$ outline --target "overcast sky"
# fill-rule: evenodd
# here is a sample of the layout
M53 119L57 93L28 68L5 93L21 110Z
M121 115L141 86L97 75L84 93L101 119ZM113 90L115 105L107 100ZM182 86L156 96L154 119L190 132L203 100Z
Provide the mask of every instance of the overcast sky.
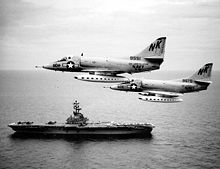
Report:
M162 36L167 36L165 60L161 67L161 70L196 70L206 63L210 62L214 62L214 70L220 70L220 0L147 0L44 0L0 0L0 69L34 69L34 65L43 65L61 58L69 54L79 55L83 52L87 56L114 57L127 57L138 53L156 39Z

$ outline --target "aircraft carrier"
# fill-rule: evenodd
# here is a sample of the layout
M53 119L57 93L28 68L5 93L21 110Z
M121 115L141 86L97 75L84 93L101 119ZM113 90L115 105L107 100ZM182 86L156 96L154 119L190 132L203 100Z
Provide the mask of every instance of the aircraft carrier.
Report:
M151 124L147 123L127 123L105 122L88 122L89 120L88 118L84 117L82 113L80 113L81 108L79 108L79 104L76 100L73 104L73 114L72 116L71 114L69 118L67 118L66 123L58 123L54 121L49 121L48 123L36 124L33 122L22 122L12 123L7 126L11 127L14 130L16 134L32 134L53 135L57 135L80 136L101 136L99 135L105 136L109 135L110 136L116 135L119 136L128 135L126 136L135 135L149 135L153 129L155 127Z

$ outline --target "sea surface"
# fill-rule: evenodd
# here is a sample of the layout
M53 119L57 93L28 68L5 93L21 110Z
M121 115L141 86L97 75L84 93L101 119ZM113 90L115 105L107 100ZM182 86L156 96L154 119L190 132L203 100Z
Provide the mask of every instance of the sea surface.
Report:
M212 80L213 82L206 91L188 94L183 95L184 102L179 103L168 104L160 103L154 103L139 101L137 93L133 93L114 91L108 88L112 84L104 83L95 83L78 81L73 77L78 73L66 73L43 70L41 71L0 71L0 168L18 169L22 168L36 168L99 169L111 169L174 168L220 168L220 72L213 72ZM24 137L14 137L12 128L6 127L10 123L20 121L46 122L51 121L65 122L66 118L72 113L72 102L77 99L81 104L84 115L92 121L140 122L150 122L156 126L152 132L152 137L136 138L80 138L78 139L66 138ZM180 78L189 76L194 72L170 72L155 71L151 73L141 73L133 76L154 79L167 79Z

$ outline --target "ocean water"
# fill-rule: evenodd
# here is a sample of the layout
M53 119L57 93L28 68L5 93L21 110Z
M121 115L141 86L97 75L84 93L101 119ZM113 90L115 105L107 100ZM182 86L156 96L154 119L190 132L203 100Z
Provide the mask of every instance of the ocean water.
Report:
M139 101L137 93L133 93L114 91L103 87L108 87L112 84L86 82L78 81L72 77L78 73L65 73L49 71L0 71L0 168L49 168L100 169L119 169L129 168L133 169L152 168L220 168L220 72L213 72L212 82L207 91L183 95L184 102L172 104L154 103ZM6 126L10 123L20 121L47 122L51 120L62 122L72 113L72 102L77 99L80 102L84 115L92 121L140 122L150 122L156 126L152 132L152 137L140 138L82 138L78 139L62 138L22 137L14 137L12 129ZM190 76L192 72L166 72L157 71L150 73L140 73L133 76L157 79L170 79Z

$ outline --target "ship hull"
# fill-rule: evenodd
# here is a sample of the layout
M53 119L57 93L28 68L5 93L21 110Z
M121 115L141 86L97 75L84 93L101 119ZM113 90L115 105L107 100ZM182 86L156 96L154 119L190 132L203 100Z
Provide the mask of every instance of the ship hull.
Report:
M150 134L153 128L151 125L147 126L130 126L132 125L126 126L123 125L119 126L102 126L104 125L96 126L91 125L85 126L64 125L20 125L13 123L15 124L9 124L9 128L10 127L17 133L32 134L53 135L84 135L88 136L101 135L141 135Z

